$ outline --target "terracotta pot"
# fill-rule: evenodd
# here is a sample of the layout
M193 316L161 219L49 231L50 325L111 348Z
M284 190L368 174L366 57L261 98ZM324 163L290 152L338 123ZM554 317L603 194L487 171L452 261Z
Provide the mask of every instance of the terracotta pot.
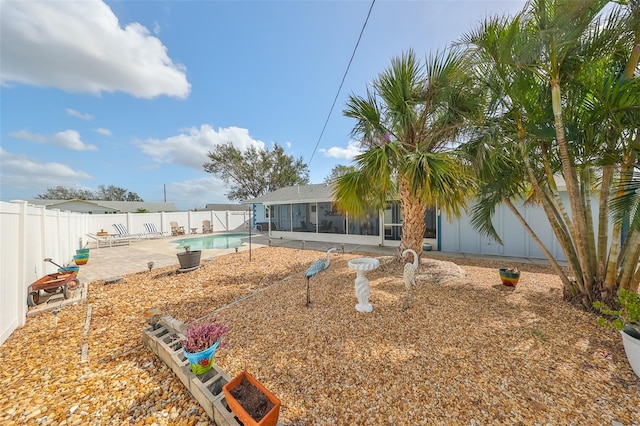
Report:
M505 267L499 269L499 274L503 284L507 286L516 286L520 277L520 271L510 269Z
M276 426L278 420L281 402L275 395L268 390L257 380L246 371L244 371L223 386L223 390L228 406L238 419L246 426ZM273 404L272 409L257 423L234 396L230 392L241 383L245 378L253 385L259 389Z

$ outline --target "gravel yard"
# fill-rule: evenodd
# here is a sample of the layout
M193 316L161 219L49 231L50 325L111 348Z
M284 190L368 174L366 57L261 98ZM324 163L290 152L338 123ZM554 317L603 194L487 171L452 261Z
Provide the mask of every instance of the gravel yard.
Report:
M89 285L88 302L33 316L0 347L1 382L0 423L4 425L126 425L131 424L186 425L213 424L166 365L142 345L142 330L147 327L143 313L152 306L186 323L215 313L230 326L226 346L216 352L215 362L232 377L246 368L282 400L280 422L285 425L551 424L602 425L640 425L640 381L628 365L619 334L596 325L596 317L562 303L560 281L547 266L509 265L486 261L423 256L410 308L403 312L404 288L401 265L381 256L382 266L366 275L370 278L372 314L355 312L354 271L348 270L347 261L360 255L333 253L331 267L311 280L311 307L307 309L304 270L324 252L277 247L255 249L250 264L247 251L215 258L194 272L175 274L176 266L128 275L116 285L97 281ZM501 285L497 267L518 266L523 273L516 289ZM81 361L81 347L88 343L88 360ZM90 306L90 323L85 324Z

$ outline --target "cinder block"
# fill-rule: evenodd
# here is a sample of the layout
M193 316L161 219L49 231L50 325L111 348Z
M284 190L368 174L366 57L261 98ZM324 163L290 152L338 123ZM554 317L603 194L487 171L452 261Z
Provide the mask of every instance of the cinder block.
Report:
M143 343L157 355L158 354L157 349L158 335L162 336L168 333L167 327L157 325L148 328L143 331Z
M223 392L219 395L213 401L213 409L214 417L213 419L217 426L239 426L240 424L236 419L234 414L231 411L228 406Z
M144 330L142 335L143 345L155 353L155 348L156 344L154 339L153 339L148 331L149 330Z
M195 377L191 382L191 386L190 391L193 396L200 404L204 409L211 419L214 420L213 405L213 396L207 387L207 383L202 382ZM209 380L212 381L219 376L214 377Z
M180 336L172 333L173 334L168 334L162 337L162 339L158 341L158 355L167 365L171 366L171 357L175 354L182 351L182 345Z
M189 362L181 362L179 363L176 361L180 359L175 354L172 358L172 362L170 366L172 370L183 384L186 388L190 390L191 382L195 376L191 371Z

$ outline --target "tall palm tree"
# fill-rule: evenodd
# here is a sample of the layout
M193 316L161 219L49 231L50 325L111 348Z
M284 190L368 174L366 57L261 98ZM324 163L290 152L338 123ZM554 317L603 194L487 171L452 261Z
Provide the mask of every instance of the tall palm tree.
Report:
M467 171L452 149L452 144L460 134L465 118L474 108L474 98L469 90L461 91L466 84L462 56L455 50L429 56L423 66L418 60L414 52L409 51L393 59L390 66L376 78L364 97L355 95L349 97L344 114L357 120L351 135L360 141L365 151L355 158L356 171L341 176L336 182L334 194L338 208L356 216L364 215L370 208L383 209L389 200L398 199L404 219L400 249L412 249L421 255L425 223L425 214L428 206L438 206L450 215L460 215L470 184Z
M640 87L637 74L640 34L638 1L632 0L629 7L617 6L605 11L608 1L537 0L529 3L521 14L512 19L496 18L486 20L479 28L463 37L476 81L485 87L485 107L473 139L464 147L482 184L479 190L479 202L474 209L472 223L487 234L499 238L489 219L498 203L505 203L522 223L550 260L563 281L565 297L590 308L594 300L611 300L619 287L638 290L638 221L632 221L625 244L620 247L621 223L632 213L630 201L618 203L616 220L611 235L608 230L610 197L631 196L624 189L632 179L633 165L637 163L640 114ZM541 205L569 262L572 276L565 274L514 206L517 199L526 199ZM555 181L559 175L564 179L568 195L565 201L559 194ZM598 195L598 213L594 219L591 206L592 195Z

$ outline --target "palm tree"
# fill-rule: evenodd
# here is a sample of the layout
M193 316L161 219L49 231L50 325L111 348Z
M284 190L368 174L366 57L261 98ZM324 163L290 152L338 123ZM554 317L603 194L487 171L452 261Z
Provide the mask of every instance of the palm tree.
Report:
M528 4L524 11L513 19L497 18L488 19L476 30L462 37L471 61L475 80L485 87L485 106L474 136L464 148L481 184L478 193L479 202L473 209L473 223L477 228L499 240L490 220L496 205L504 202L521 222L552 263L563 282L565 297L590 309L594 300L611 300L619 287L637 290L640 277L636 269L640 252L638 219L632 220L624 245L620 246L622 224L633 212L630 193L624 191L633 179L633 166L637 163L640 114L640 87L636 71L640 52L640 21L637 0L630 2L630 7L613 7L605 14L606 1L537 0ZM513 204L520 198L541 205L569 262L572 276L565 274ZM612 194L615 200L624 195L626 201L618 202L613 230L609 233L609 208ZM559 175L566 184L568 196L565 201L559 194L555 181ZM597 217L592 217L591 196L598 196Z
M360 141L365 151L355 158L356 170L340 177L336 182L334 195L338 208L355 216L362 216L370 209L382 210L390 199L398 199L404 219L400 249L412 249L421 255L425 225L424 218L428 206L439 206L450 215L459 215L470 186L467 171L452 149L452 143L459 135L466 116L474 108L472 92L460 90L467 82L462 71L462 56L455 50L430 56L422 66L412 50L391 60L391 66L384 70L371 85L365 97L353 95L349 97L344 114L357 120L351 135Z

